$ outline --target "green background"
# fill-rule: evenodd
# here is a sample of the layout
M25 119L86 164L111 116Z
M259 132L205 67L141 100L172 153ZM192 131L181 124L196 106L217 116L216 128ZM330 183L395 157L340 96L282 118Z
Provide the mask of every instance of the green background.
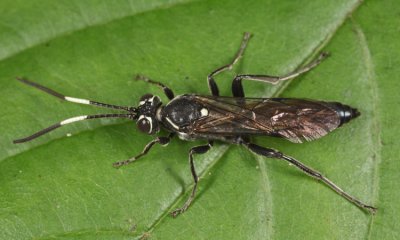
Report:
M182 0L120 1L92 0L88 1L2 0L0 7L0 239L342 239L399 239L400 194L399 189L399 120L400 10L397 1L316 0L306 1L253 0L249 1L211 0L200 1ZM58 130L29 143L17 145L11 143L13 139L25 136L68 117L108 111L75 104L66 103L15 81L15 76L24 76L68 95L121 105L136 105L141 95L150 91L165 98L156 87L132 80L133 75L140 73L167 84L178 94L192 92L207 94L206 76L214 69L229 62L237 49L244 31L254 33L242 62L230 72L217 77L222 95L230 95L231 78L237 73L262 73L280 75L289 72L315 57L322 50L331 52L332 56L311 72L290 82L276 86L253 82L244 84L246 95L254 97L284 96L339 101L358 108L362 116L318 141L295 145L282 139L262 138L254 140L260 144L278 149L321 171L351 194L380 208L375 216L365 213L324 186L282 162L255 156L242 147L218 144L208 154L195 156L196 166L201 175L199 194L189 210L174 220L167 213L183 204L193 185L187 159L189 148L204 142L185 142L175 139L165 148L157 146L146 157L135 163L117 170L112 167L112 163L136 155L152 137L140 133L133 122L121 120L102 120L82 122Z

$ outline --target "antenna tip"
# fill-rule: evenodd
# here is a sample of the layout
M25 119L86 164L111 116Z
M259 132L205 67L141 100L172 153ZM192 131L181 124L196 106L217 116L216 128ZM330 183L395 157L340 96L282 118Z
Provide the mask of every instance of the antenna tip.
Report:
M13 140L13 144L23 143L24 141L21 139L16 139L18 140Z
M29 82L25 77L21 77L17 76L19 77L15 77L15 79L23 83L25 83Z

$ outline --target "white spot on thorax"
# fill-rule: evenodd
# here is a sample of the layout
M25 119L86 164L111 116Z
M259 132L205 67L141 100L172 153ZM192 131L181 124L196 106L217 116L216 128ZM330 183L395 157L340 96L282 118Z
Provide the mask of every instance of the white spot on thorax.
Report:
M207 110L209 109L204 108L203 107L200 111L202 117L208 116L209 111Z

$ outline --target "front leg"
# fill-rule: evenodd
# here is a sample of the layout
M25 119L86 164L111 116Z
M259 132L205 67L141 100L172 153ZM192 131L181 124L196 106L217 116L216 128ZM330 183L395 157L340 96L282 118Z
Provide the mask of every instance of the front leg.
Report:
M161 88L169 100L172 100L174 98L174 94L172 90L173 89L171 89L162 83L157 81L152 80L145 76L141 75L136 75L135 80L141 80L146 82L157 86Z
M175 217L187 210L190 205L195 197L198 181L199 180L196 172L193 160L193 154L203 154L207 152L212 148L213 142L209 141L210 142L206 145L197 146L192 148L191 149L189 153L189 162L192 175L192 176L194 180L194 185L191 194L185 203L182 207L177 209L170 213L174 217Z
M133 162L138 159L147 154L152 147L157 143L163 146L166 146L170 141L174 135L174 133L170 133L167 137L158 137L154 139L146 145L142 152L138 155L127 160L113 163L113 166L118 168L119 167L124 165L128 165L128 164Z

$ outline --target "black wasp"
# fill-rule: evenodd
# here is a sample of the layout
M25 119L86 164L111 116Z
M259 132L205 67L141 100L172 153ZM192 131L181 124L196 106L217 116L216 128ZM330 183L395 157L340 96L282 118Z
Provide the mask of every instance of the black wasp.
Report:
M109 114L87 115L70 118L62 121L25 138L15 140L14 143L21 143L29 141L64 125L83 120L101 118L127 118L136 121L140 131L149 134L159 133L161 126L171 133L167 136L157 137L146 145L140 154L127 160L114 163L115 168L133 162L146 154L156 144L167 145L175 135L184 140L190 140L203 139L208 140L208 144L191 148L189 152L189 160L190 168L194 181L194 186L190 196L181 208L177 209L171 213L174 217L187 210L195 197L198 182L198 178L193 159L193 154L203 154L210 150L215 140L242 145L254 153L262 156L284 160L288 162L310 176L321 181L349 201L361 208L374 213L377 209L362 202L344 191L330 180L317 171L307 166L295 159L276 150L260 146L251 142L250 136L271 136L284 138L292 142L299 143L317 139L329 133L343 124L360 115L357 110L349 106L336 102L327 102L315 100L282 98L245 98L242 84L242 80L248 80L264 82L273 84L294 78L316 67L328 55L323 52L317 59L300 69L283 76L253 75L248 74L238 75L233 79L232 86L233 97L227 97L219 96L219 91L213 76L227 70L230 70L243 54L250 37L250 33L245 33L239 50L231 63L221 67L212 72L207 79L212 96L205 96L194 94L183 94L175 97L173 91L162 83L154 81L144 76L137 76L137 80L142 80L161 88L170 101L166 105L162 105L160 98L151 94L144 95L140 98L139 107L119 106L83 99L65 96L53 90L23 78L18 78L19 81L66 101L126 111L122 114Z

